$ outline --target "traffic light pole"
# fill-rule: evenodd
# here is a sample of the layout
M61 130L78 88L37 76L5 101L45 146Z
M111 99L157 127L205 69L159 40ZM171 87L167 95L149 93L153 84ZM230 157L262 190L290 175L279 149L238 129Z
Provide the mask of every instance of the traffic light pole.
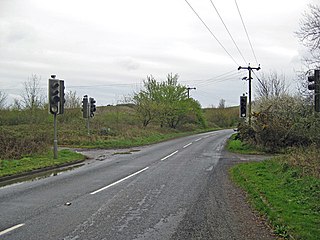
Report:
M53 146L54 159L57 159L58 157L58 147L57 132L57 115L58 114L54 113L54 148Z
M249 71L249 100L248 110L249 114L248 112L249 118L249 126L251 126L251 114L252 116L251 112L252 104L251 95L252 89L251 91L252 85L251 87L252 83L251 84L252 76L252 70L257 70L257 71L261 69L260 66L260 65L257 67L250 67L250 65L247 67L243 67L239 66L238 70L243 69L245 69Z
M88 117L87 120L87 130L89 136L90 134L90 117Z

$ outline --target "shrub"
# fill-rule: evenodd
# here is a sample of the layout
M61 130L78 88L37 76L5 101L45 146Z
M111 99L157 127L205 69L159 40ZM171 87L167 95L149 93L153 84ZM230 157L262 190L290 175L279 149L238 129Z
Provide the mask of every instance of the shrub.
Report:
M48 134L45 132L37 130L31 131L27 133L23 133L22 131L16 131L2 128L0 130L0 153L1 159L19 159L26 155L30 155L30 154L42 152L47 150L49 142L50 142ZM29 128L30 131L30 125Z
M307 146L313 143L319 145L320 143L320 119L313 114L311 107L305 104L302 99L285 95L271 99L261 99L255 103L255 111L252 115L252 125L249 127L247 123L243 123L239 126L240 136L241 139L260 146L271 152L276 152L284 148L295 146Z

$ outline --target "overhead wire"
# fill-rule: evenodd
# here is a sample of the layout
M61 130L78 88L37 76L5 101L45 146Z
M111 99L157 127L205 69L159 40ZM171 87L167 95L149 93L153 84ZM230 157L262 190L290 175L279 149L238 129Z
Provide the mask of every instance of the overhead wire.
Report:
M239 65L235 59L233 57L227 50L220 41L215 35L212 31L200 16L187 0L185 0L185 1L194 13L206 28L209 32L214 38L227 54L233 61L238 67Z
M239 71L233 70L222 74L218 75L217 76L206 79L188 80L180 81L185 83L192 82L192 84L196 84L198 86L209 83L213 83L218 81L221 80L231 77L239 73L237 72Z
M254 57L257 64L259 64L257 60L257 58L252 45L248 32L246 27L242 16L238 5L237 2L237 0L235 0L235 4L237 8L238 12L242 22L242 24L244 28L248 41L252 51Z
M238 73L234 73L234 74L226 76L222 78L215 79L215 78L210 79L204 82L202 82L196 85L199 86L203 86L211 84L218 83L230 80L234 80Z
M236 48L238 51L238 52L246 64L247 62L243 55L234 39L225 23L218 10L212 0L210 0L211 3L216 12L225 28L229 35Z

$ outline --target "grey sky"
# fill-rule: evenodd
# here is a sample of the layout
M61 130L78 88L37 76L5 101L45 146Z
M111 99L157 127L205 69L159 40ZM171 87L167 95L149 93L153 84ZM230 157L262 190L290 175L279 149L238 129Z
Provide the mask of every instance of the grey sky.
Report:
M86 94L97 98L97 105L114 104L141 87L142 80L151 74L157 79L164 80L168 73L178 73L182 84L198 88L191 92L191 96L200 101L203 107L217 105L221 97L225 99L227 105L238 105L240 95L247 90L247 83L240 79L247 75L247 71L237 71L237 66L205 28L184 0L93 0L89 1L79 0L0 0L0 90L9 94L11 99L21 93L23 84L33 73L41 76L41 85L46 93L47 80L51 74L56 74L58 78L64 79L67 90L77 91L79 96ZM308 0L267 0L237 0L259 63L265 73L275 70L286 75L288 80L293 84L294 71L302 68L300 59L303 49L294 35L294 31L298 30L299 21L308 4L316 1ZM215 4L247 62L243 61L212 6L210 0L189 0L189 2L199 14L239 65L246 66L250 62L253 67L257 65L250 48L234 0L212 0ZM222 77L215 77L230 72Z

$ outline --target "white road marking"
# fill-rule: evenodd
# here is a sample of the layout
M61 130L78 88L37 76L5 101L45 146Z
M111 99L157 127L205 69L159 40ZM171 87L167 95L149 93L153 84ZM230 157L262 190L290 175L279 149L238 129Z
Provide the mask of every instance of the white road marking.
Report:
M203 137L196 139L195 142L197 142L203 139L201 138Z
M0 232L0 236L1 236L16 229L21 227L25 225L24 222L23 224L19 224L11 227L7 229Z
M213 170L213 166L211 166L207 169L205 170L207 171L212 171Z
M161 159L161 161L163 161L177 153L178 153L178 150L176 151Z
M134 173L128 176L113 183L106 186L95 191L90 193L92 195L93 195L106 189L110 188L110 187L122 182L142 172L148 169L150 167L147 167Z
M186 148L191 145L192 145L192 142L186 145L182 147L184 148Z

